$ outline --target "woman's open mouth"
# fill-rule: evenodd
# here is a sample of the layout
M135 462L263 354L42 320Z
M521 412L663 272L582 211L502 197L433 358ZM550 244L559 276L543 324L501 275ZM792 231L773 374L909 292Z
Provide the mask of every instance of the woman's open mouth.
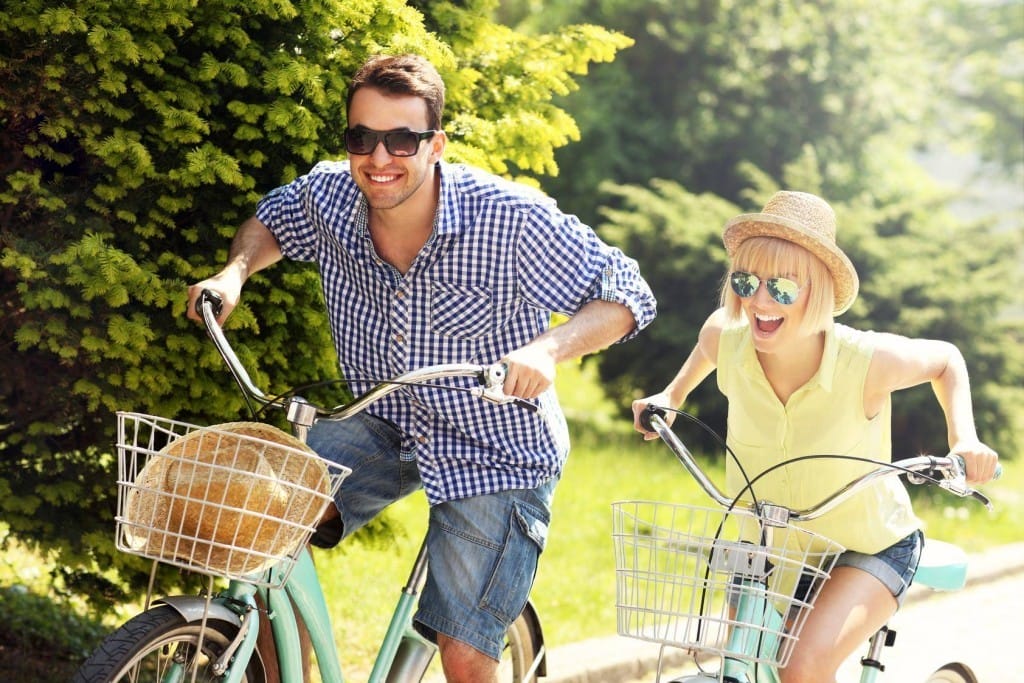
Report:
M763 333L773 333L782 325L784 318L780 316L765 316L756 313L754 317L757 330Z

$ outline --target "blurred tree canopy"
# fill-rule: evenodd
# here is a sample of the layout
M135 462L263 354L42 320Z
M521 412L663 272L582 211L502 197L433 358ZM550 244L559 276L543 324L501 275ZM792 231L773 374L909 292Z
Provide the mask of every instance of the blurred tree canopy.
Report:
M491 21L492 0L408 3L397 0L208 0L165 0L140 4L123 0L23 1L0 9L0 279L0 510L12 536L34 549L53 552L63 586L106 602L124 596L126 583L109 570L142 564L113 550L114 411L128 409L203 424L234 420L245 411L233 382L200 328L185 319L186 286L219 270L236 227L253 212L258 196L306 171L316 160L340 154L347 79L370 53L418 52L435 61L448 84L449 159L469 161L507 175L541 175L554 171L553 150L579 137L575 122L553 98L570 93L591 63L610 60L630 39L597 27L579 25L529 37ZM273 391L338 374L323 316L316 269L284 264L253 279L229 325L255 381Z
M859 270L863 290L854 308L839 320L854 326L948 340L960 346L970 366L980 434L1011 458L1024 442L1024 420L1016 407L1024 396L1021 245L1024 228L1021 211L966 220L950 212L960 190L941 186L912 160L925 149L948 146L977 160L977 168L1014 183L1024 178L1024 16L1019 2L831 0L827 2L691 0L504 0L501 19L526 31L549 30L562 23L586 20L622 32L637 41L612 63L595 67L583 90L565 101L581 128L581 142L556 153L560 176L541 181L544 188L636 258L659 298L659 318L636 341L606 350L598 360L602 379L625 411L630 399L660 390L677 371L716 301L727 263L719 234L724 221L741 212L757 211L776 189L796 189L819 193L837 208L840 242ZM897 454L945 448L944 419L928 387L921 387L895 397L894 447ZM686 406L723 432L725 406L711 378L692 395Z

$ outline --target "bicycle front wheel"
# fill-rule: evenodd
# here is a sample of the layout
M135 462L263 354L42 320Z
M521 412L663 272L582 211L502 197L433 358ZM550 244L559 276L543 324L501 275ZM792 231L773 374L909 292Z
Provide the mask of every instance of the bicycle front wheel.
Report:
M201 622L189 622L170 606L158 606L134 617L105 639L99 648L85 661L72 679L72 683L154 683L166 680L171 672L181 671L181 680L207 683L223 680L212 671L212 665L232 641L238 631L238 625L219 619L207 618L205 632ZM266 675L258 653L254 653L241 680L245 683L266 683Z
M958 662L954 662L945 665L936 671L927 679L926 683L978 683L978 680L971 669L967 666Z

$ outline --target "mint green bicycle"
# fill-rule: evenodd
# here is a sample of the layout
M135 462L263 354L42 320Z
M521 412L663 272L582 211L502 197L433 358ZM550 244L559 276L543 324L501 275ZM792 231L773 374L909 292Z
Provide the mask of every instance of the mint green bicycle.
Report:
M726 496L706 476L688 450L664 420L665 410L651 405L643 416L650 431L655 431L717 506L708 507L653 501L626 501L613 503L613 536L616 554L618 634L662 644L658 670L660 680L666 648L679 648L692 656L697 673L673 679L673 683L779 683L778 670L786 665L819 591L844 547L801 527L799 523L818 518L867 485L883 477L907 474L912 483L932 483L956 495L975 498L991 508L986 496L966 486L963 462L958 456L920 456L890 464L883 463L806 510L794 510L765 500L746 505ZM952 544L928 540L914 583L939 590L957 590L965 585L967 564L964 552ZM885 626L870 639L862 661L860 683L881 681L883 648L894 645L895 631ZM953 661L922 679L928 683L979 683L968 665Z
M303 443L310 427L319 419L345 419L360 412L385 395L408 385L446 386L438 381L472 377L474 386L451 387L501 405L520 401L501 392L505 367L460 364L425 367L380 384L347 405L329 409L314 405L299 397L271 398L254 386L216 321L220 299L206 291L197 303L208 332L248 400L285 411L295 437L260 423L232 423L203 428L177 421L134 413L118 413L118 488L117 545L120 550L155 561L144 610L107 637L76 673L72 683L268 683L268 671L279 670L282 683L302 683L305 665L299 624L307 630L322 682L341 683L344 679L324 595L307 545L319 521L349 471L319 458ZM428 570L424 544L403 587L369 679L370 683L421 681L437 649L412 629L412 614ZM508 630L500 671L500 681L531 682L546 674L546 655L539 616L530 602ZM208 587L201 595L178 595L152 599L154 575L159 562L209 576ZM268 617L277 655L276 666L269 666L257 646L263 610ZM227 580L226 588L215 589L216 580Z

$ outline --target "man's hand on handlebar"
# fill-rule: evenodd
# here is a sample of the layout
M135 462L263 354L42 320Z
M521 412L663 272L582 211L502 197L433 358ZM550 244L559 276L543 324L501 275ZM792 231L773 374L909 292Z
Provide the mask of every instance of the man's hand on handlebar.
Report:
M203 323L202 317L197 309L197 302L203 290L209 290L217 294L221 300L221 309L217 317L218 324L223 324L238 303L241 293L242 283L228 271L223 271L217 275L192 285L188 289L187 317Z
M508 395L526 399L533 399L537 397L551 386L555 376L556 364L552 356L540 345L532 345L528 344L507 354L501 361L507 368L507 372L504 382L503 390Z

